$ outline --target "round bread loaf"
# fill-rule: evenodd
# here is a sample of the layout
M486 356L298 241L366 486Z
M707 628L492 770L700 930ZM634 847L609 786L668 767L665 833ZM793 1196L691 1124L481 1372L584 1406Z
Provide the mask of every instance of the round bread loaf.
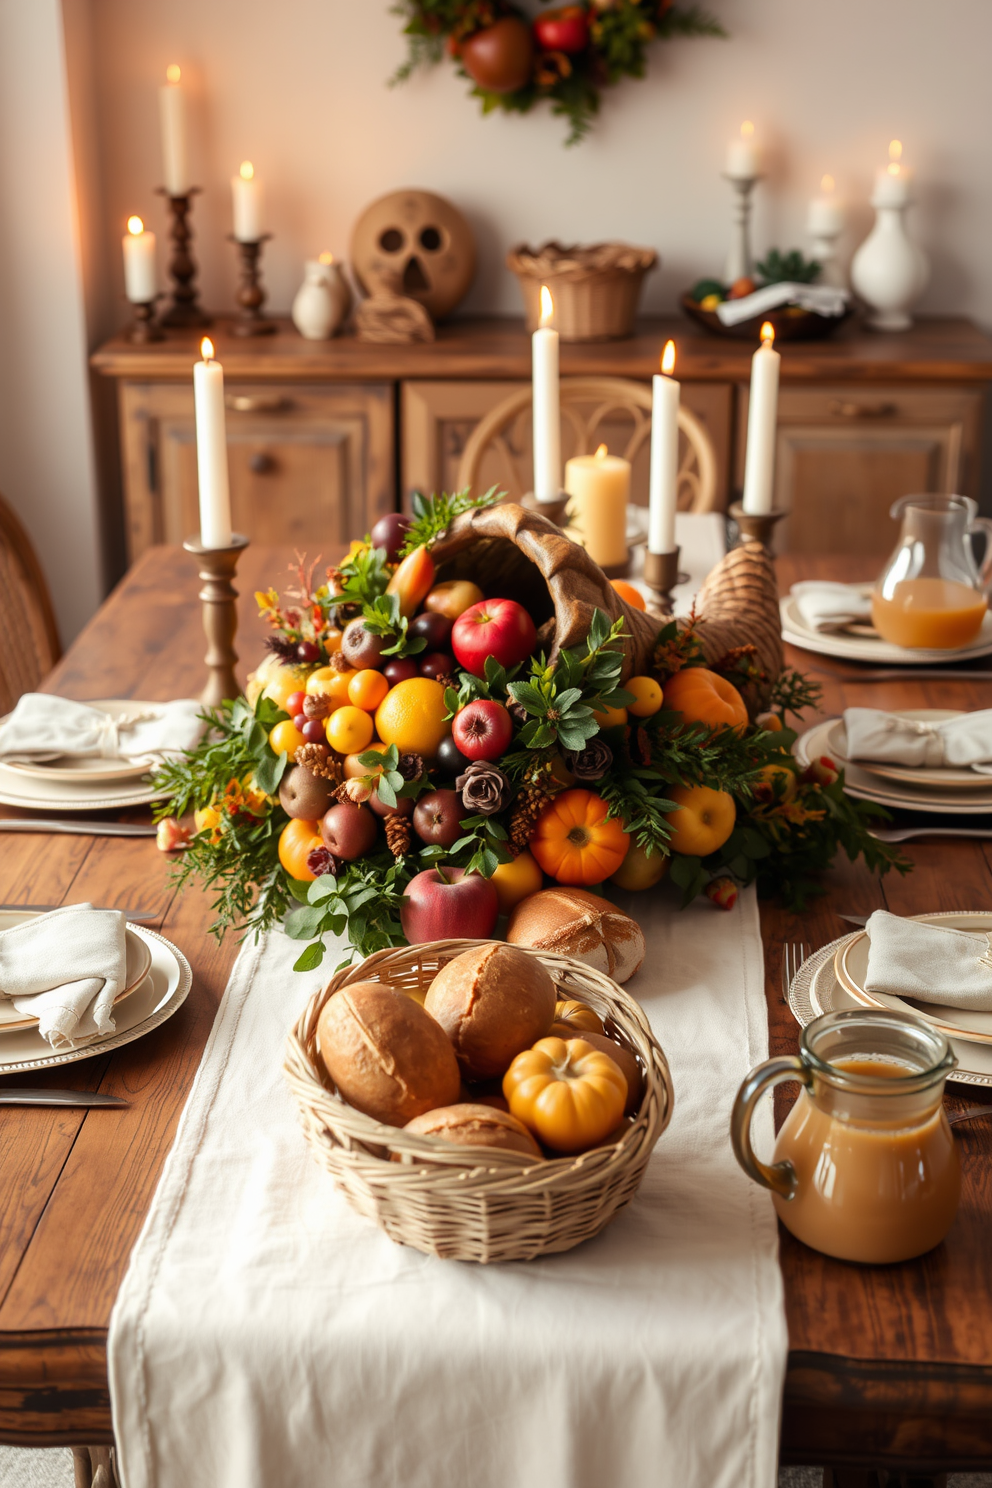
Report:
M455 957L434 977L425 1002L426 1012L435 1018L450 1039L466 1079L479 1080L503 1075L516 1055L547 1034L554 1016L556 993L553 980L537 959L498 942L490 942Z
M479 1103L461 1103L437 1109L418 1116L406 1124L406 1130L418 1135L438 1137L453 1143L493 1147L517 1151L536 1158L542 1158L541 1150L531 1133L518 1119L507 1112Z
M437 1022L415 1001L382 983L367 981L347 985L330 998L318 1018L317 1037L321 1060L343 1099L358 1110L387 1125L401 1126L424 1112L456 1102L462 1085L453 1047Z
M623 984L641 967L645 952L645 940L641 928L633 918L607 900L580 888L561 886L540 891L520 902L511 913L506 942L559 953L582 961Z

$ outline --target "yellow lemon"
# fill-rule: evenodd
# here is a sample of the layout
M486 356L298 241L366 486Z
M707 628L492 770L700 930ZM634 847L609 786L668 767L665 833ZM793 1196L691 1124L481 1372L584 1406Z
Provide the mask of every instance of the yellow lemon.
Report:
M444 689L437 681L427 678L412 678L400 682L390 690L375 713L376 735L387 745L395 744L401 753L416 753L426 757L433 757L451 725L445 721Z

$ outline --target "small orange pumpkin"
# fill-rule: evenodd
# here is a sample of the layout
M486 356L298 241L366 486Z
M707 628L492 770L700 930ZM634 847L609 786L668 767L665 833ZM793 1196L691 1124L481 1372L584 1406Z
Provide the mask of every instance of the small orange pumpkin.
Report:
M748 725L748 713L741 694L734 685L718 674L703 667L687 667L678 672L664 684L664 707L681 713L687 722L701 722L712 727L733 727L740 733Z
M307 857L311 851L323 845L319 832L319 822L293 818L284 827L279 839L278 854L280 863L289 876L295 880L307 882L314 880L315 875L307 866Z
M516 1056L503 1078L503 1092L512 1113L553 1150L570 1153L586 1150L616 1129L622 1118L629 1091L627 1079L614 1059L581 1038L546 1037Z
M566 1039L590 1032L602 1035L604 1031L603 1023L593 1009L579 1001L571 999L557 1000L555 1011L555 1021L551 1028L555 1035Z
M529 848L542 869L560 883L586 886L598 884L615 872L623 861L629 845L629 836L617 818L607 819L608 803L601 797L586 789L571 789L553 798L540 813Z

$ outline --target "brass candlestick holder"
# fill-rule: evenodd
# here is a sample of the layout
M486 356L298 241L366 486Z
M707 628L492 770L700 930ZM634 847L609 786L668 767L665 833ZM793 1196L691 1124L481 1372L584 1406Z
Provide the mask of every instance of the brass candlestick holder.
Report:
M736 523L743 538L759 542L770 551L775 526L787 514L781 510L776 510L766 513L750 513L745 511L742 502L738 500L732 503L728 509L728 514Z
M210 675L201 696L201 702L210 707L218 707L224 700L236 698L241 692L234 669L238 656L233 643L237 628L236 602L238 593L233 584L233 578L240 555L249 544L247 537L234 533L229 548L213 549L204 547L199 536L187 539L182 546L198 560L199 577L205 583L198 596L203 604L203 624L208 643L205 660Z
M139 302L129 301L132 312L132 321L125 334L127 340L134 344L145 344L165 339L164 332L154 318L158 295L149 302Z
M560 491L558 497L552 501L539 501L532 491L522 497L520 504L527 509L543 516L557 526L563 528L567 526L567 508L571 496L565 491Z
M172 246L168 272L173 282L170 305L161 317L161 325L176 328L205 327L211 324L211 320L201 308L198 301L199 292L195 285L197 267L190 249L192 232L188 222L192 197L200 192L200 187L191 187L185 195L171 196L165 188L161 187L156 191L167 199L171 216L170 239Z
M268 296L262 286L259 266L263 244L271 238L272 234L264 234L259 239L252 241L242 241L232 236L229 240L235 242L240 256L240 276L236 299L240 309L239 318L231 327L233 334L244 337L272 334L277 330L275 322L264 316L260 309Z
M649 608L662 615L672 615L674 606L673 591L680 579L679 564L680 548L677 547L670 552L660 554L647 551L644 558L643 581L653 592L653 603Z

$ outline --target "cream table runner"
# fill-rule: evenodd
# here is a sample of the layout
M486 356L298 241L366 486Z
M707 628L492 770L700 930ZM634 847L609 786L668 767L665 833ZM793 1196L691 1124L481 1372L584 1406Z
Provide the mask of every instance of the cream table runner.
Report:
M485 1267L434 1259L396 1244L350 1209L308 1153L280 1070L285 1033L320 979L290 970L300 946L277 933L239 955L146 1224L137 1243L111 1319L109 1354L114 1423L126 1488L720 1488L771 1488L775 1481L780 1405L787 1346L775 1224L768 1196L743 1177L731 1154L728 1125L733 1094L748 1069L768 1054L761 943L753 889L727 914L702 901L680 914L665 886L661 892L623 898L645 925L649 949L644 969L627 986L642 1003L671 1062L676 1095L674 1121L659 1143L636 1198L599 1237L568 1253L532 1262ZM773 1122L767 1105L754 1124L758 1151L770 1152Z

